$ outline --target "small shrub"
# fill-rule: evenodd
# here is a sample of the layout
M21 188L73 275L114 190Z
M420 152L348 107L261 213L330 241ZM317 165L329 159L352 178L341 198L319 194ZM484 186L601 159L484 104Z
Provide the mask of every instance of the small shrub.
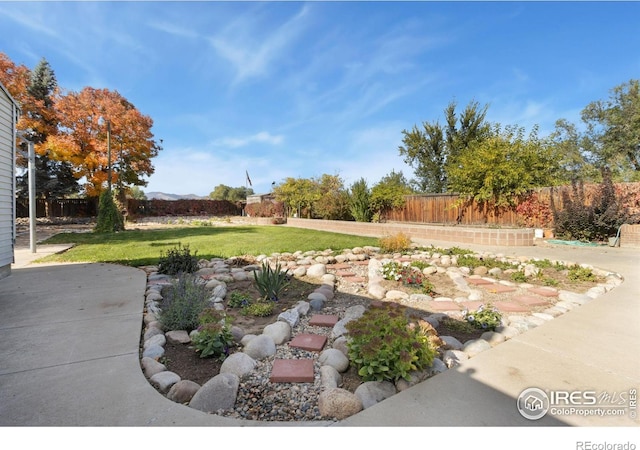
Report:
M346 326L348 333L348 352L350 360L358 370L358 374L366 381L396 381L402 378L408 380L412 371L424 369L432 364L435 352L430 346L428 337L419 326L411 326L409 321L401 309L389 304L383 304L378 306L372 306L358 319L350 321Z
M273 314L275 306L273 302L269 301L262 302L257 302L243 307L241 311L243 315L246 315L258 317L267 317Z
M516 271L511 274L511 277L512 281L517 282L524 283L528 281L528 279L524 273L523 271Z
M261 271L254 271L254 278L256 286L263 300L278 301L280 294L289 284L289 268L283 271L280 263L276 263L273 270L267 261L263 261Z
M568 278L573 281L590 281L594 282L598 280L596 276L591 269L576 265L571 267L568 272Z
M444 327L448 329L459 332L465 334L472 334L476 332L476 328L467 321L463 321L457 320L450 318L446 318L441 322Z
M407 286L421 286L423 283L423 279L424 277L421 271L412 268L405 265L402 270L401 275L401 279L403 284Z
M481 305L475 312L463 311L463 316L465 320L477 328L491 330L495 330L496 327L500 325L502 317L501 313L495 308L490 305Z
M463 255L468 255L474 253L472 250L461 248L456 246L449 248L442 248L431 245L428 250L433 253L439 253L442 255L448 255L452 256L454 255L458 256Z
M545 277L542 279L542 283L546 286L548 286L555 287L559 285L559 281L555 279L549 277Z
M428 279L424 278L422 284L422 292L425 294L433 296L438 294L437 293L434 286Z
M110 233L124 231L124 219L116 204L111 191L106 190L101 193L99 200L98 213L96 225L94 231L100 233Z
M199 353L201 358L216 357L223 362L229 354L229 350L235 344L233 335L230 330L231 319L222 312L211 308L205 308L199 316L199 320L200 326L196 329L198 331L193 340L195 350Z
M174 281L169 289L165 289L165 293L162 305L162 310L159 319L165 330L185 330L190 332L199 326L199 316L206 306L209 296L209 292L203 284L196 283L195 279L192 275L186 274L181 274L176 281Z
M421 271L430 266L430 264L424 261L420 260L415 260L410 263L410 266L420 270Z
M397 233L397 234L385 237L379 239L379 245L382 251L391 253L396 252L401 252L405 251L409 249L411 245L411 240L406 234L402 233Z
M161 254L158 265L158 272L162 274L175 275L183 273L193 273L199 269L197 257L195 255L191 255L189 246L184 246L178 245L178 246L170 250L165 254L161 252Z
M235 291L231 293L230 298L228 302L228 306L232 308L241 308L247 306L251 304L252 300L248 295Z

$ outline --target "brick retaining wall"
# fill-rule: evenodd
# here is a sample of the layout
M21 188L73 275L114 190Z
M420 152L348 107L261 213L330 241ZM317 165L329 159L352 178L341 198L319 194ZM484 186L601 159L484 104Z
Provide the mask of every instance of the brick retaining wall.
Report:
M620 232L620 247L635 247L640 248L640 224L632 225L626 224L621 227Z
M497 229L451 226L438 226L422 224L394 223L370 223L311 219L287 218L288 226L357 235L377 237L390 236L401 232L412 238L421 239L428 239L466 244L513 246L534 246L534 229Z

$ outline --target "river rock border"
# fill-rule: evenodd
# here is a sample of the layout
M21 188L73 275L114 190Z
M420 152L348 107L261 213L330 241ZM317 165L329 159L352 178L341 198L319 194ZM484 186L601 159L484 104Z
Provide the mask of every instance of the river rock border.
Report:
M482 294L468 285L467 279L483 277L466 267L458 267L456 257L419 249L403 254L381 254L377 247L358 247L336 254L331 250L312 252L278 253L257 256L257 262L267 261L272 264L287 259L287 266L296 277L306 276L320 280L319 287L296 306L280 314L274 323L265 327L261 335L245 335L242 329L233 326L232 333L243 350L233 354L223 362L220 373L201 386L170 371L160 361L167 341L188 345L192 337L185 331L163 331L158 319L163 287L171 284L171 277L157 273L157 267L144 267L147 274L147 288L145 294L144 326L141 347L141 366L145 375L157 390L171 400L205 412L222 414L234 408L242 378L254 371L265 360L275 355L278 348L288 343L311 314L322 311L326 302L334 298L337 282L337 275L327 272L327 265L346 262L367 261L367 292L373 300L398 302L405 305L434 299L422 294L408 295L399 291L387 291L382 286L381 266L386 261L407 258L429 262L424 274L435 272L447 273L460 291L467 293L467 297L440 300L459 302L480 299ZM621 284L623 278L618 274L583 264L605 280L583 293L557 290L558 301L551 308L528 315L508 315L496 330L486 332L478 339L462 342L450 336L441 336L439 355L429 369L413 373L409 381L387 382L364 382L353 393L341 388L341 376L349 367L346 342L346 324L362 315L366 309L362 304L343 309L339 322L327 332L332 346L321 352L314 363L315 384L320 386L315 411L303 412L296 420L315 420L319 418L341 420L359 412L437 374L459 365L474 356L592 300ZM200 269L196 274L212 293L210 301L213 307L223 310L228 288L235 281L244 281L262 267L254 264L236 268L237 258L200 260ZM511 262L518 270L535 271L535 266L527 263L530 257L508 258L503 255L484 252L473 255ZM423 319L436 329L443 318L461 318L460 310L425 315ZM574 262L560 262L570 267ZM500 281L508 286L516 283ZM532 286L521 282L520 287Z

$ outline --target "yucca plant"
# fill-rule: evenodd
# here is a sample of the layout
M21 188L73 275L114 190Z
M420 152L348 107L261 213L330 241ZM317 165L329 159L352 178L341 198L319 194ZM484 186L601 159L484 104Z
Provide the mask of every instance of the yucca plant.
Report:
M283 271L279 261L273 269L267 261L263 261L261 271L254 271L254 277L257 288L264 301L278 301L279 297L282 292L289 284L289 268Z

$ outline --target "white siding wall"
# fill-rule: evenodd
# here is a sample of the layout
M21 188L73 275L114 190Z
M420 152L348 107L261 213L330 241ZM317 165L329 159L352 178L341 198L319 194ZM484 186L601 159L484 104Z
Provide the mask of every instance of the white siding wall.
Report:
M14 225L15 219L15 194L14 180L15 176L14 147L15 143L14 130L17 106L1 85L0 87L0 278L9 271L14 258L13 248L15 229Z

